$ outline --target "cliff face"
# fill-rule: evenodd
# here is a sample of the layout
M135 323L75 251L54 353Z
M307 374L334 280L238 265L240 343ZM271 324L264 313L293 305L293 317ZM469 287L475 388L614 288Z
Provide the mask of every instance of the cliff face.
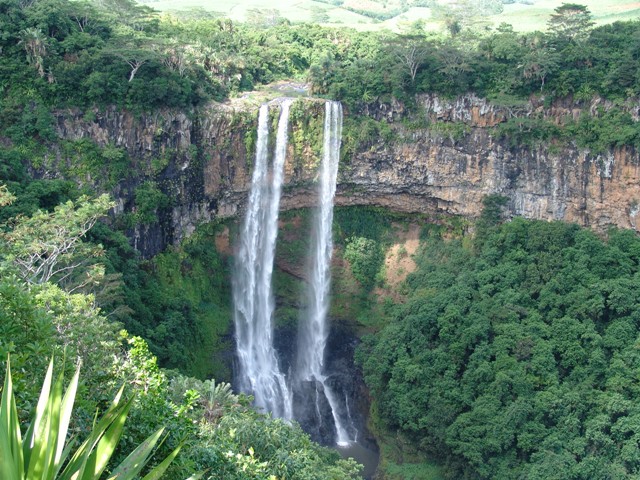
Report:
M497 141L494 126L514 116L540 115L557 122L597 107L607 108L607 104L596 99L589 105L558 104L547 107L530 102L515 109L495 106L480 98L468 95L448 102L432 95L418 98L420 114L408 115L401 104L378 105L365 112L367 116L389 124L392 138L377 138L355 148L342 160L336 203L340 205L376 205L407 212L478 217L484 195L498 194L508 197L508 214L543 220L563 220L603 230L610 226L636 229L640 203L640 157L632 147L617 149L602 155L593 155L572 145L541 145L535 148L510 147L507 141ZM136 211L134 188L151 178L169 198L169 207L158 211L159 223L136 228L130 232L137 247L148 256L190 234L199 222L236 215L243 210L250 183L257 107L216 105L190 114L166 112L141 117L116 109L95 113L88 119L77 112L60 112L58 116L58 134L68 140L88 138L102 145L109 144L126 149L132 160L130 178L118 184L113 193L123 211ZM306 99L292 118L289 149L282 203L283 210L315 204L314 181L317 169L320 140L309 136L321 136L322 103ZM160 169L152 167L157 158L167 159ZM637 108L630 111L637 118Z
M397 122L403 117L402 109L392 107L371 114L397 124L398 141L390 145L376 144L373 148L357 154L348 173L341 178L341 204L352 204L374 197L376 203L406 211L430 211L474 217L479 216L483 195L499 194L509 198L508 209L510 214L535 219L573 222L602 231L611 226L637 229L636 218L640 210L640 159L636 150L628 146L597 155L571 145L541 145L535 148L510 147L507 141L497 141L494 126L509 118L537 114L558 123L569 117L575 119L584 111L576 105L557 104L547 108L529 102L516 111L491 105L482 99L470 95L446 102L434 96L425 96L420 99L423 114L434 127L409 130ZM462 125L465 133L457 137L436 126L451 122ZM593 111L599 106L609 108L606 103L596 99L587 109ZM632 115L637 118L637 110L632 110ZM350 194L348 186L355 187Z
M570 221L603 230L612 225L635 229L640 188L637 152L624 149L610 153L605 157L591 158L588 153L571 147L551 154L547 149L509 149L494 140L489 132L475 128L466 140L458 141L445 138L426 131L412 134L409 142L388 148L383 146L359 155L348 175L343 176L338 204L374 203L403 211L421 211L477 217L480 213L482 197L488 194L499 194L509 198L509 214L534 219Z

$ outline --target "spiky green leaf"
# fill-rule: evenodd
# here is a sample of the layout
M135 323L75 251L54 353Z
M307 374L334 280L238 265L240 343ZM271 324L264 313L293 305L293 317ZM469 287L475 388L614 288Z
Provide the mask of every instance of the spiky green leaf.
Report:
M2 395L0 402L0 478L9 480L20 479L24 476L23 463L22 441L14 395L12 377L10 367L10 359L7 357L7 367Z
M164 460L150 471L142 480L159 480L165 472L171 463L175 458L181 449L184 443L180 443Z
M108 480L129 480L135 478L145 465L155 446L164 431L164 427L159 429L150 436L144 441L132 452L123 461L112 473Z
M45 467L46 457L46 447L48 440L48 430L50 422L51 400L51 392L53 373L53 359L52 357L45 377L36 409L35 417L30 427L24 444L25 452L25 458L26 476L30 479L42 478Z

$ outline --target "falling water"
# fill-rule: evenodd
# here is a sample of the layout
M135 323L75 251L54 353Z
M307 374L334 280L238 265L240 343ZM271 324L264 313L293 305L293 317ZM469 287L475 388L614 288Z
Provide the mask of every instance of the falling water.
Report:
M266 104L260 108L255 162L247 210L240 239L241 243L237 258L233 285L234 313L238 356L240 364L239 385L241 390L254 395L256 406L270 412L275 416L290 419L292 415L291 395L284 376L281 372L273 343L273 321L274 304L271 280L274 261L278 214L288 136L288 124L290 100L285 100L281 106L272 170L268 170L268 108Z
M320 174L319 206L314 219L314 233L311 262L309 289L310 304L307 317L301 321L298 357L298 378L304 381L314 381L321 384L324 395L330 407L336 430L336 440L339 445L347 444L353 440L349 435L343 421L340 406L335 394L326 382L324 367L324 357L328 334L327 317L329 306L330 280L330 266L333 247L332 240L333 203L336 188L336 183L341 141L342 119L342 108L340 102L327 102L325 109L323 156ZM316 384L316 410L318 410L319 392Z

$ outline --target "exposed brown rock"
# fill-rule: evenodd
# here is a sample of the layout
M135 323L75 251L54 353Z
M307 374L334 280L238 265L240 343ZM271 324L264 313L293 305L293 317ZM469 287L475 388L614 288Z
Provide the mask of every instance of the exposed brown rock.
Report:
M466 134L457 139L429 128L409 130L400 120L408 114L401 103L369 106L365 113L374 118L390 121L396 139L389 145L380 140L356 153L341 166L336 205L378 205L405 212L418 212L434 215L461 215L472 218L480 215L482 198L490 193L508 197L509 214L535 219L571 221L603 231L611 226L637 229L640 210L640 159L636 150L628 146L597 156L573 146L542 145L537 148L514 148L496 140L494 126L511 117L538 114L558 122L612 107L606 102L597 98L587 105L564 101L545 107L539 98L517 107L497 106L472 95L446 100L429 94L417 98L425 122L463 122L467 127ZM227 105L214 105L188 114L167 111L141 116L117 109L91 112L94 119L88 119L79 111L61 112L58 116L58 134L65 139L89 138L100 144L124 147L135 161L136 179L127 187L120 185L113 192L122 210L131 209L134 186L153 176L148 170L152 159L162 155L171 156L169 166L153 177L172 200L171 214L160 220L164 239L148 243L154 247L142 253L152 254L165 243L178 242L200 222L237 215L243 210L251 180L252 152L247 152L247 136L256 128L257 108L248 111ZM287 209L312 206L316 200L315 185L318 160L309 145L297 151L290 145L285 171L285 184L281 207ZM318 100L309 100L310 115L320 115ZM640 107L630 103L628 109L636 119Z
M377 298L381 301L386 298L392 298L396 303L402 301L402 296L398 289L410 273L414 272L416 268L416 264L413 257L419 247L420 241L420 227L416 224L410 224L405 227L401 225L393 225L393 229L394 243L386 250L384 263L385 283L384 287L376 287L375 291Z
M217 233L214 239L216 250L220 253L227 255L233 255L234 253L230 243L230 233L229 228L225 226L221 231Z

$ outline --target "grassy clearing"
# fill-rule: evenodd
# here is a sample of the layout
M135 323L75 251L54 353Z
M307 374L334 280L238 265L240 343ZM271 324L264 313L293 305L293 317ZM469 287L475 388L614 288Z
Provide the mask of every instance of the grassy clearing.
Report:
M409 23L423 19L428 30L443 30L443 23L433 19L431 9L424 7L414 7L388 20L382 21L327 3L309 0L282 0L276 5L269 0L221 0L214 2L206 0L167 0L145 1L138 1L161 11L183 10L198 7L238 21L247 21L255 10L277 10L279 15L293 22L312 22L330 26L344 26L364 30L383 30L402 31ZM505 5L502 14L486 17L495 27L503 22L512 24L517 31L544 30L549 17L555 8L566 2L562 0L537 0L531 5L519 3ZM627 0L589 0L577 2L588 6L597 24L611 23L615 21L637 19L640 15L640 3ZM344 7L351 7L373 13L385 12L385 8L380 2L359 0L352 0L344 3ZM386 9L393 10L401 4L391 0L386 3Z
M329 18L324 24L330 26L346 26L359 29L366 29L373 30L380 29L382 24L360 14L336 7L325 10Z
M503 22L512 24L517 31L524 31L545 30L547 21L552 11L563 3L568 3L561 0L538 0L532 5L517 3L505 5L502 14L490 17L495 26ZM628 20L639 17L638 3L627 0L590 0L575 2L588 6L597 25L622 20Z

